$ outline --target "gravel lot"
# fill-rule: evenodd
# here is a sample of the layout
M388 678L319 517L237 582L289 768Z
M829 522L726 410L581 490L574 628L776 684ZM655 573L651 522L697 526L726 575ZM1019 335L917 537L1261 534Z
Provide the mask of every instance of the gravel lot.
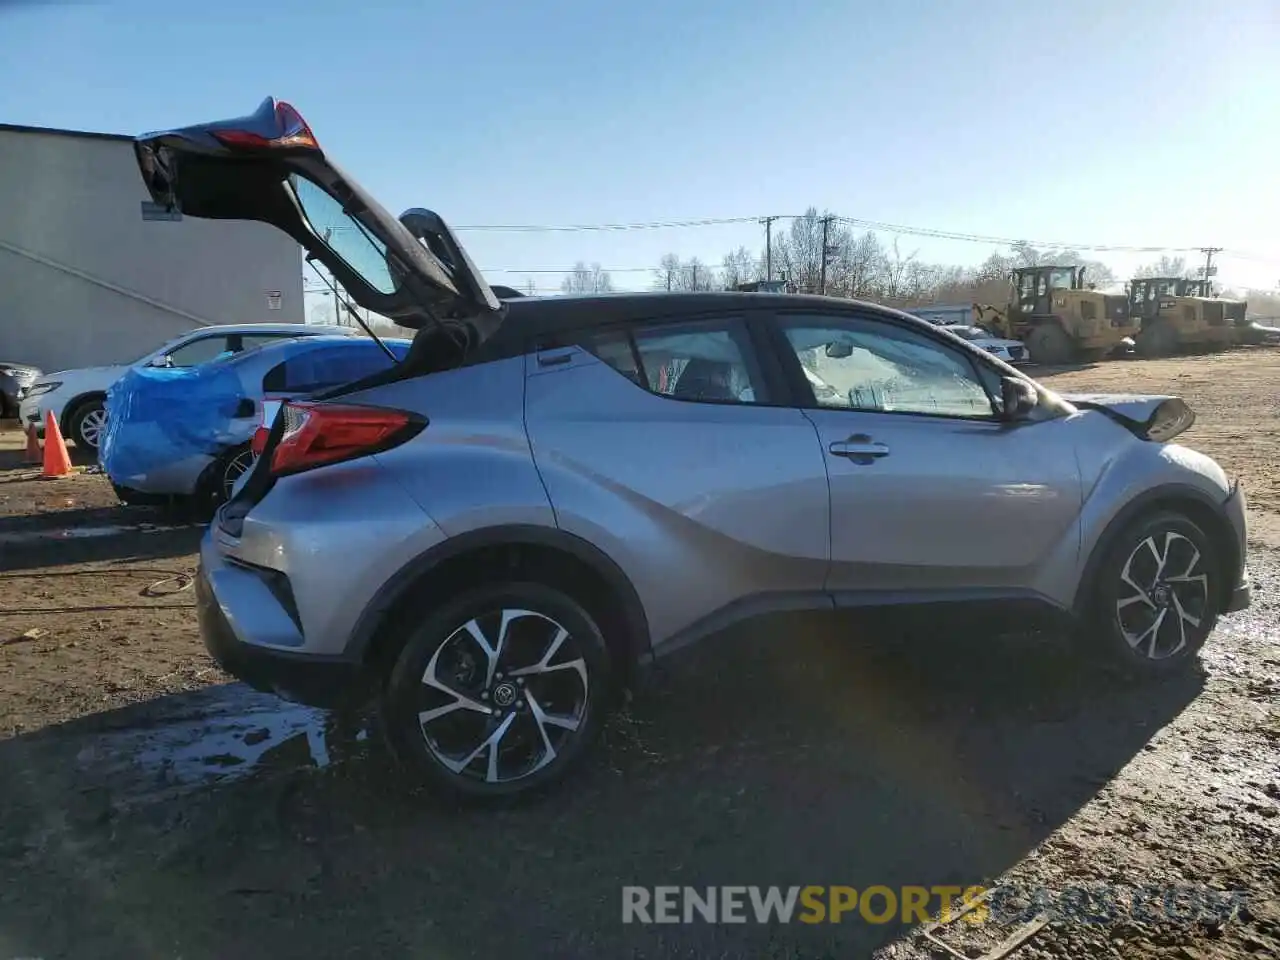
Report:
M1255 607L1225 622L1205 649L1203 672L1154 689L1104 684L1077 669L1060 640L1031 638L870 636L830 617L769 620L710 640L608 729L605 743L572 786L517 809L463 812L400 789L365 729L251 693L219 673L199 644L186 585L199 532L150 512L120 509L101 475L40 482L21 462L21 436L0 432L0 819L0 958L298 956L819 958L948 956L912 928L846 917L842 924L638 926L621 923L622 885L1011 885L1049 889L1189 885L1247 891L1246 907L1225 923L1054 920L1011 957L1280 957L1280 440L1274 426L1280 394L1280 352L1262 348L1180 360L1118 361L1043 376L1057 389L1182 394L1200 415L1186 442L1213 455L1245 482L1251 505ZM934 935L976 958L1019 926L992 921L948 924Z

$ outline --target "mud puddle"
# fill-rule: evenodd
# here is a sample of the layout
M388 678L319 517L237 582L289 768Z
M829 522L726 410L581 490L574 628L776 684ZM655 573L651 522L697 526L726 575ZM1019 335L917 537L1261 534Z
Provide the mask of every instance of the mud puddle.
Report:
M35 764L45 776L53 763L71 761L66 767L77 791L105 791L110 807L122 811L250 778L306 769L322 769L364 748L370 732L360 724L341 726L333 714L283 701L272 695L259 693L242 684L234 683L164 698L138 707L115 712L107 729L78 731L75 722L29 739L34 749L38 740L48 740Z

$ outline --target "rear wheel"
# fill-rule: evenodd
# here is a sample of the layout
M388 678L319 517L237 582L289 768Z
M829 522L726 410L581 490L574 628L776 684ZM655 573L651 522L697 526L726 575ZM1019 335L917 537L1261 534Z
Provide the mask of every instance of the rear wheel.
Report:
M383 699L383 727L394 753L416 779L445 792L475 800L495 799L526 794L561 778L596 739L610 698L610 657L601 632L589 614L576 600L555 588L536 583L514 582L483 586L442 605L410 635L391 672Z
M192 511L197 519L206 520L211 518L219 506L230 498L232 491L237 480L252 467L254 456L248 444L228 450L206 469L190 505Z
M1106 666L1137 678L1165 675L1191 665L1217 622L1220 568L1214 544L1204 530L1186 516L1172 511L1161 511L1136 520L1112 543L1097 570L1085 628L1085 640Z
M97 450L106 421L106 412L103 400L99 398L84 401L73 410L67 421L67 438L84 450Z
M1075 345L1064 329L1055 323L1043 323L1032 330L1026 340L1031 359L1040 364L1053 365L1070 363L1075 357Z

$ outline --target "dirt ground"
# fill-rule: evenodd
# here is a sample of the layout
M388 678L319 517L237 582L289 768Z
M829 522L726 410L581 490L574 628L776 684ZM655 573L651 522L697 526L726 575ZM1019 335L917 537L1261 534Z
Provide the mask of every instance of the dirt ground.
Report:
M1039 375L1060 391L1178 393L1199 415L1186 439L1242 478L1250 499L1255 607L1223 623L1204 651L1204 672L1144 689L1098 683L1054 637L865 636L844 622L815 616L764 621L708 641L614 722L582 775L538 801L510 809L467 812L402 789L368 730L231 684L202 651L190 607L198 530L157 513L119 508L101 474L44 482L22 460L19 434L0 432L0 954L6 957L461 957L915 958L951 956L913 927L846 917L842 924L623 925L622 885L979 885L1011 890L1111 889L1121 908L1109 923L1055 917L1010 957L1280 957L1280 436L1272 426L1280 399L1280 352L1261 348L1178 360L1111 362ZM1130 916L1128 894L1148 885L1246 891L1243 908L1224 922ZM965 956L980 957L1037 910L946 924L931 934Z

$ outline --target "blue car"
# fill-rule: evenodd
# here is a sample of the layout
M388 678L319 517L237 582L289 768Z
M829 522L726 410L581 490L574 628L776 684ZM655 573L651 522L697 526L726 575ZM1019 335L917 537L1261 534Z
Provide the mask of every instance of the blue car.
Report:
M374 340L361 337L317 336L283 341L185 368L140 367L129 371L109 389L106 404L108 414L99 453L99 461L121 500L127 504L188 503L207 516L228 497L236 482L254 461L253 438L282 400L310 395L390 368L394 362ZM384 340L397 362L408 353L409 340Z

